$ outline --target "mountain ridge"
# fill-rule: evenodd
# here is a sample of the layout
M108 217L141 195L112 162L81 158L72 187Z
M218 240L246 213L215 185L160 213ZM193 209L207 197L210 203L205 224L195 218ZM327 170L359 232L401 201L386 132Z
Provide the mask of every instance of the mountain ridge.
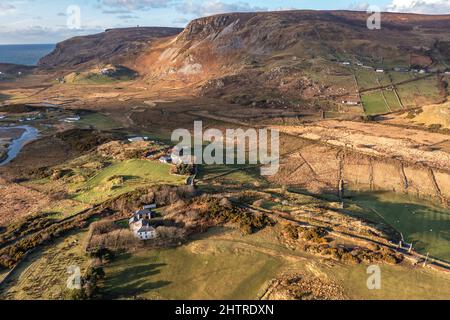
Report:
M59 45L52 54L41 60L40 67L45 68L49 65L57 69L59 63L64 68L77 68L97 63L121 64L138 72L142 80L156 88L164 85L191 90L197 94L226 100L243 104L264 103L286 107L316 105L320 100L337 101L356 95L358 89L349 82L353 82L351 70L342 66L341 61L349 61L374 68L409 67L413 64L423 67L441 67L450 63L450 15L428 15L389 13L382 13L381 30L369 30L366 23L369 13L353 11L329 11L296 10L285 11L220 14L193 20L183 29L161 29L135 41L127 41L126 50L111 44L108 52L103 53L104 47L88 61L89 56L79 54L66 63L64 59L59 59ZM119 34L121 29L100 34L105 38L112 33ZM77 45L83 38L66 40ZM92 48L92 40L87 36L86 41ZM127 30L131 33L138 32L132 28ZM53 59L53 63L46 62Z

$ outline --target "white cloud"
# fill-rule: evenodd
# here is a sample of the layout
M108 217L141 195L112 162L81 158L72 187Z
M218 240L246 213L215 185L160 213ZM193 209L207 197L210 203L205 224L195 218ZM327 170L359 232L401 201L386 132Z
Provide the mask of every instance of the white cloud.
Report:
M183 13L195 16L196 17L201 17L224 13L235 12L246 12L263 11L267 11L267 8L252 6L246 2L239 1L239 2L228 3L217 0L211 0L207 1L203 1L202 3L191 1L186 1L182 4L177 7L177 10Z
M387 11L398 12L420 13L429 14L450 14L450 0L392 0L391 4L387 6Z
M352 3L349 5L349 9L351 10L360 11L367 11L369 9L370 5L369 3L365 2L355 2L357 3Z
M153 8L164 8L168 6L174 2L174 0L102 0L101 4L105 7L116 8L120 8L125 9L130 11L133 10L147 10Z
M18 43L25 44L44 43L55 43L76 36L98 33L105 30L100 26L81 29L69 29L64 26L54 27L45 27L33 25L19 29L11 29L0 25L0 38L2 44L13 44Z
M0 3L0 16L10 14L14 11L15 11L16 7L14 5L6 3Z

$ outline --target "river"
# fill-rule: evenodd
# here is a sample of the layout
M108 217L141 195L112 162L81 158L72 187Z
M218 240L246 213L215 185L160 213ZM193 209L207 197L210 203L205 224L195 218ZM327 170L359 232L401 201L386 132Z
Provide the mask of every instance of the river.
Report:
M36 139L38 136L38 131L36 128L28 126L13 126L11 127L0 127L0 132L4 132L10 130L15 130L19 129L24 130L20 137L13 139L11 143L8 148L8 153L7 158L0 162L0 167L9 163L18 156L19 152L21 151L25 144Z

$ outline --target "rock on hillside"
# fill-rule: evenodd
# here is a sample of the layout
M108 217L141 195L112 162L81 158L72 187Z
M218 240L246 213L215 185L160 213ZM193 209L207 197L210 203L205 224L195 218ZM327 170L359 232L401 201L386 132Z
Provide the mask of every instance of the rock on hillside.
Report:
M90 67L95 64L99 63L104 64L118 64L127 63L134 59L134 57L144 50L156 39L172 36L180 33L183 29L173 28L145 27L139 27L135 28L111 29L99 34L85 36L75 37L59 43L53 52L41 59L37 65L42 69L81 69Z

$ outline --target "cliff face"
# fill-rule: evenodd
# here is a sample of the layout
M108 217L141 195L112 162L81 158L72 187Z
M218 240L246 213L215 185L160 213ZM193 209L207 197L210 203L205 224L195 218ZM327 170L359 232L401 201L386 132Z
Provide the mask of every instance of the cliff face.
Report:
M171 36L181 33L182 29L174 28L126 28L124 29L112 29L102 33L93 35L72 38L58 44L54 51L41 59L38 65L40 69L80 69L87 68L97 63L108 64L114 64L127 63L138 55L151 44L153 40Z

